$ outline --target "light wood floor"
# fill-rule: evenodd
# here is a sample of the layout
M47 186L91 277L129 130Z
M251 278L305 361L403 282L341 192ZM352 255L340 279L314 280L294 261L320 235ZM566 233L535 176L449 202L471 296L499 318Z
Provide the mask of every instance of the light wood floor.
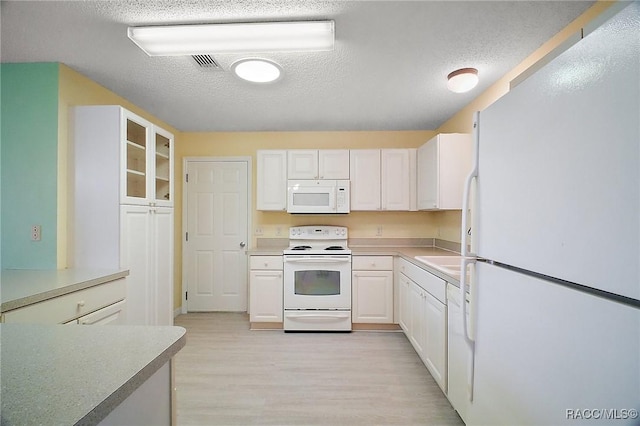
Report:
M248 315L240 313L191 313L176 317L175 324L187 328L187 344L176 356L177 413L178 425L464 425L461 421L402 332L294 333L270 330L249 331Z

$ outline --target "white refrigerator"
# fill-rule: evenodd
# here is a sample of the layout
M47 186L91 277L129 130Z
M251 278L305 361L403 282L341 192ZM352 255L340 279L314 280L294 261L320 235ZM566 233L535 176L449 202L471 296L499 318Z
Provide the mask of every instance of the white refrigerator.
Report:
M636 1L626 6L594 30L587 28L584 37L476 116L477 156L474 171L466 183L475 190L471 219L463 222L463 236L472 228L470 324L466 327L470 356L465 422L476 425L640 424L637 415L640 405L640 4ZM468 283L462 283L463 295Z

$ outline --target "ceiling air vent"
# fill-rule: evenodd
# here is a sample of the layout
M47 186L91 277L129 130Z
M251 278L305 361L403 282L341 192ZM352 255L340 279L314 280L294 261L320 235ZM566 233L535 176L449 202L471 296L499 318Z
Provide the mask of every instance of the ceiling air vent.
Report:
M207 54L203 54L199 55L192 55L192 57L198 66L203 69L210 70L220 70L222 69L219 64L215 61L213 57Z

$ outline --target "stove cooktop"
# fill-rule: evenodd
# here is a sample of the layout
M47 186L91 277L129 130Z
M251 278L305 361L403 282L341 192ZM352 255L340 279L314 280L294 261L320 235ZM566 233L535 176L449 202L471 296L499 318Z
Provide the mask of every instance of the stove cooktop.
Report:
M284 254L351 254L351 250L347 246L347 229L343 227L318 225L316 226L308 226L292 227L289 232L290 240L289 239L290 246L284 250Z

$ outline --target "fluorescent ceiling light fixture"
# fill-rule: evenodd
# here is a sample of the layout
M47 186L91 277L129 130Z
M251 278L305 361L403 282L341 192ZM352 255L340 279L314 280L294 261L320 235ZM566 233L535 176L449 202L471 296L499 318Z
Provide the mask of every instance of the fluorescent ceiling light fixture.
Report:
M459 69L450 73L447 78L448 79L447 86L450 91L457 93L463 93L471 90L477 85L479 80L478 75L478 70L474 68L462 68L464 69Z
M244 52L308 51L329 51L334 49L334 21L267 22L261 23L235 23L133 27L128 28L128 37L150 56L173 56Z
M251 82L260 83L266 83L273 82L279 79L281 75L281 70L279 66L273 62L268 60L257 58L250 58L248 59L244 59L234 62L231 67L234 73L240 78Z

